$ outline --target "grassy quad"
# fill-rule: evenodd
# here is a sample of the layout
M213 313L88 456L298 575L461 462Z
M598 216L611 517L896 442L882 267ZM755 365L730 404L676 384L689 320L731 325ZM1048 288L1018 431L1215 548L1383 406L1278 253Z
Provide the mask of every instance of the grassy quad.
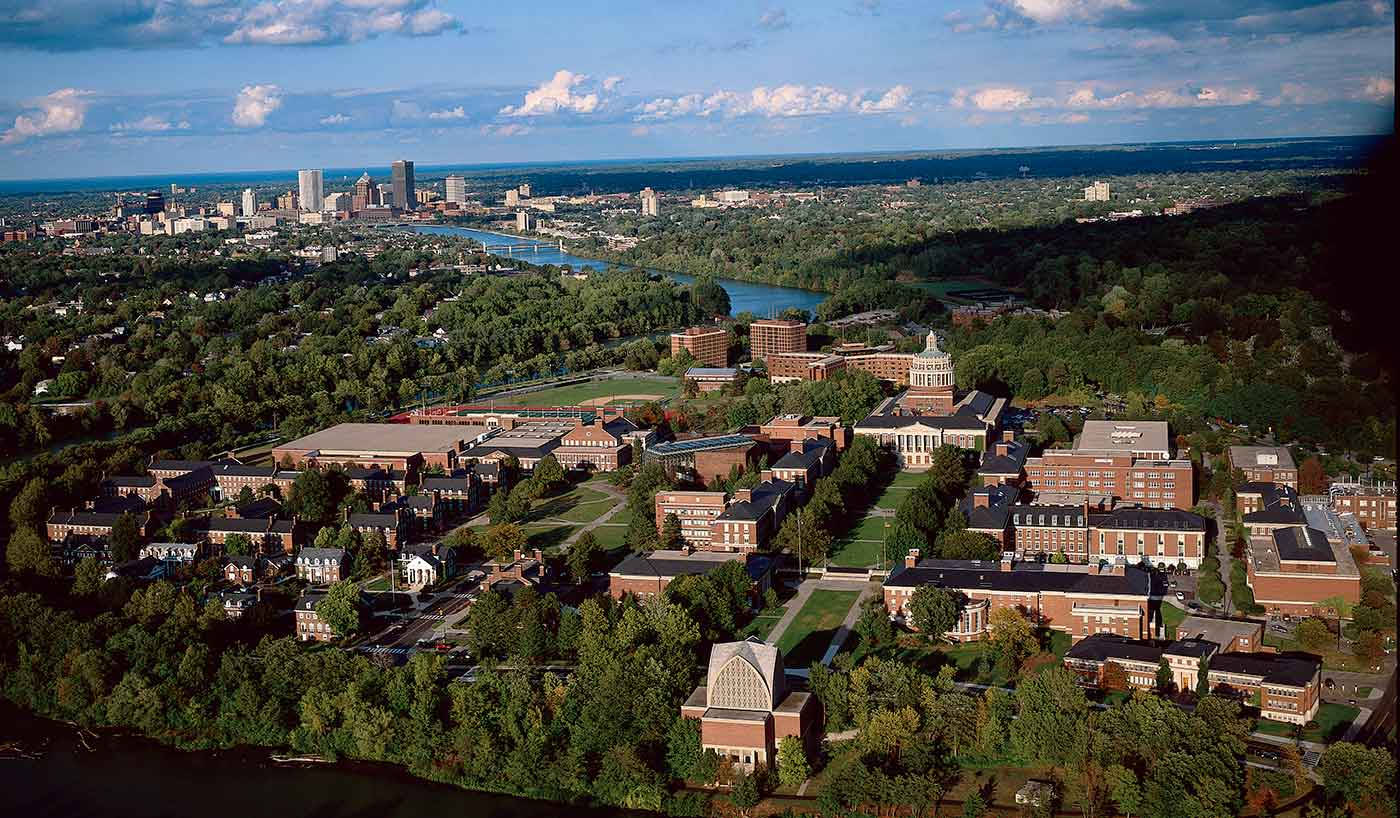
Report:
M669 398L674 399L679 393L679 381L673 377L653 379L611 379L557 387L505 398L501 400L524 406L577 406L587 401L628 395L656 395L663 399ZM618 403L631 404L641 404L648 401L641 399L621 399Z
M790 667L801 668L821 659L825 653L836 631L860 595L860 591L842 591L819 589L814 591L789 625L777 643L785 658L785 664Z
M870 515L866 517L837 542L829 563L836 566L857 568L879 566L887 523L893 525L894 518Z

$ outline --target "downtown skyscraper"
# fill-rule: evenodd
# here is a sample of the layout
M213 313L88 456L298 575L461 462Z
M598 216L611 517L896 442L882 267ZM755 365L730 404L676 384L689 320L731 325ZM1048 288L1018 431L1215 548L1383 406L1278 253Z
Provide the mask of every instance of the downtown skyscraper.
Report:
M392 163L391 172L391 181L393 205L403 210L415 210L417 203L414 176L414 163L409 160L397 160Z
M324 199L323 171L319 169L304 169L298 171L298 199L301 210L306 211L321 210Z

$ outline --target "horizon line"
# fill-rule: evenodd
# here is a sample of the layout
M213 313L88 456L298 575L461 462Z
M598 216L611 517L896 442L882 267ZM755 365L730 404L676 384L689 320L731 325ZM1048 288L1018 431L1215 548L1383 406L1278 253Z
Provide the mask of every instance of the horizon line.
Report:
M583 166L613 164L775 159L798 159L820 157L857 157L947 153L1011 152L1145 146L1159 146L1232 142L1237 143L1281 142L1335 139L1385 138L1394 136L1393 132L1252 137L1233 137L1147 141L1093 142L1006 146L960 147L933 147L864 151L817 151L782 153L713 154L626 157L622 158L562 159L467 163L432 161L414 165L425 170L458 169L479 170L570 165ZM377 168L391 165L324 166L320 168L254 168L223 170L163 171L95 176L0 177L0 183L102 181L107 180L164 177L180 175L235 174L239 175L295 173L302 169L341 170ZM22 191L2 195L18 195Z

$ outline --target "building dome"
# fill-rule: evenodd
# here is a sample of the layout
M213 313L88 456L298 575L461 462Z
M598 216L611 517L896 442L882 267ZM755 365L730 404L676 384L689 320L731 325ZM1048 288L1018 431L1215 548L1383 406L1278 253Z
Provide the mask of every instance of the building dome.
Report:
M914 356L910 366L910 385L917 388L952 388L954 384L954 374L951 356L939 348L935 333L931 330L927 337L926 348Z
M923 358L938 358L949 359L950 356L939 348L936 333L931 329L926 340L926 346L924 350L916 354L916 357Z

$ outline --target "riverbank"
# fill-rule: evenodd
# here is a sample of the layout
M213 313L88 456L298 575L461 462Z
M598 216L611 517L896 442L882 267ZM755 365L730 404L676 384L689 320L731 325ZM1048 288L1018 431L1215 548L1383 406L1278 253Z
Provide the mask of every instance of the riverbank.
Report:
M277 750L255 747L213 751L180 751L146 738L105 733L80 735L77 727L40 718L6 703L0 710L0 745L16 742L21 752L0 757L0 813L40 818L66 816L202 816L206 818L247 818L251 815L328 816L374 816L378 818L420 818L424 815L462 813L500 818L550 818L564 814L586 818L643 818L650 814L609 808L583 807L475 791L418 777L396 765L341 760L332 763L278 764L270 758Z

